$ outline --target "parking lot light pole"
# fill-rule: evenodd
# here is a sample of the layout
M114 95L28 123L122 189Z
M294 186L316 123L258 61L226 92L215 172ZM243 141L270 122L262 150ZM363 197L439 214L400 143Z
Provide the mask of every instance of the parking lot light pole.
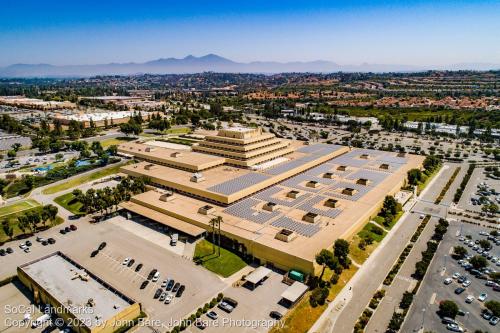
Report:
M422 319L421 330L425 329L424 328L425 322L425 314L426 310L424 307L422 310Z

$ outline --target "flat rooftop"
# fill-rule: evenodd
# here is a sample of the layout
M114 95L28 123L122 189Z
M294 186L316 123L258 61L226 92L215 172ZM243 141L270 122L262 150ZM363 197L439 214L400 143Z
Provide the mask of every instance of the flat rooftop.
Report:
M225 162L225 158L211 155L194 152L190 151L159 147L155 145L150 145L134 142L127 142L119 145L118 148L119 152L136 156L138 158L153 162L154 163L160 163L168 165L171 165L192 171L199 171L216 166L221 165Z
M116 315L135 302L122 294L103 281L60 252L56 252L47 256L21 266L18 269L22 270L29 278L64 306L77 318L87 325L91 323L90 328L94 327L107 320L112 318ZM85 309L89 309L89 299L93 299L93 304L91 310L85 311Z
M220 163L224 158L199 153L187 152L181 157L182 161L186 160L185 164L193 165L188 170L184 170L162 165L151 166L151 163L146 161L122 167L121 172L137 177L142 176L150 178L153 183L181 192L204 198L208 201L213 201L223 204L228 204L241 199L263 189L295 175L348 151L348 147L333 145L321 144L313 149L309 146L305 146L290 154L282 162L262 170L254 170L234 167ZM153 155L157 159L171 159L169 153L165 153L159 150L174 151L163 148L150 152L143 152L144 144L125 143L120 146L120 152L125 153L140 149L142 154L147 154L153 162ZM193 174L192 170L199 160L214 166L201 171L204 181L192 183L191 178ZM206 167L206 163L200 167ZM164 160L168 163L174 162ZM137 151L133 154L138 155Z
M396 153L362 149L342 150L343 154L332 158L328 158L312 167L303 169L304 164L317 159L331 151L336 146L320 144L300 147L293 159L268 169L258 172L240 169L231 176L221 174L216 182L208 173L203 174L209 179L206 184L194 184L202 187L206 190L219 191L226 186L241 186L241 177L262 177L261 184L292 170L292 175L254 191L225 207L215 206L215 212L208 215L199 214L198 210L207 203L197 197L174 193L172 201L164 202L159 200L160 195L153 190L133 197L134 203L159 211L208 230L210 219L215 216L223 216L222 231L228 234L312 262L320 249L330 247L336 239L346 237L376 213L386 195L393 194L399 190L406 178L408 169L420 167L424 157L409 154L404 157L398 157ZM276 234L284 229L292 231L298 236L287 243L276 238ZM169 168L157 173L176 179L182 185L182 178ZM320 215L319 221L307 222L302 220L303 216L309 213ZM275 203L275 208L272 212L262 208L269 203ZM360 177L369 180L368 185L361 185L356 183ZM354 195L347 195L342 192L347 187L355 190ZM326 204L330 200L336 200L335 209ZM323 178L324 173L334 173L334 178ZM305 186L310 181L317 182L318 186L314 187ZM340 165L349 166L345 172L337 170ZM381 163L389 164L389 169L379 169ZM295 198L288 197L289 192L299 193ZM368 152L372 158L366 159L361 156ZM238 192L242 193L252 186Z

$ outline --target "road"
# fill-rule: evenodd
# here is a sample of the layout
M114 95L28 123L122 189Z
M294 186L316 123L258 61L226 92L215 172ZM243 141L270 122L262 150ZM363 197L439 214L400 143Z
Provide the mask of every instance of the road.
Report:
M431 181L418 198L411 203L407 211L400 219L354 276L339 294L309 331L313 333L320 332L351 332L357 320L368 304L374 293L379 287L413 234L420 222L420 211L433 210L433 214L437 217L445 217L446 209L433 207L435 198L449 178L453 172L453 168L446 164ZM419 208L419 211L412 210L411 205Z

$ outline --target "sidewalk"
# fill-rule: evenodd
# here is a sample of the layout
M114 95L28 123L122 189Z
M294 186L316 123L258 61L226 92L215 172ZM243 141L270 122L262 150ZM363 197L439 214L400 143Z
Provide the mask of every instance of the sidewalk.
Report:
M415 263L422 259L421 252L425 250L427 241L432 237L435 226L437 222L437 219L433 218L428 223L417 241L414 245L410 253L390 286L381 285L380 288L386 290L386 294L373 314L365 330L366 333L379 332L385 332L388 326L390 320L395 309L397 309L401 300L402 296L405 291L410 291L415 287L417 280L413 279L411 276L415 270Z

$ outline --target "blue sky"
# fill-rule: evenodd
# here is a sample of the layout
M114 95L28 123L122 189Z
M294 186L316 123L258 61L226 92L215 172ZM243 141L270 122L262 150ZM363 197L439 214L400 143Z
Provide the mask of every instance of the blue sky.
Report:
M92 0L80 1L1 0L0 5L0 66L19 63L84 64L116 62L141 62L164 57L183 57L189 54L198 56L213 53L238 61L291 61L328 60L343 64L375 63L380 64L439 65L467 62L500 63L500 1L334 1L263 1L259 0L165 1Z

